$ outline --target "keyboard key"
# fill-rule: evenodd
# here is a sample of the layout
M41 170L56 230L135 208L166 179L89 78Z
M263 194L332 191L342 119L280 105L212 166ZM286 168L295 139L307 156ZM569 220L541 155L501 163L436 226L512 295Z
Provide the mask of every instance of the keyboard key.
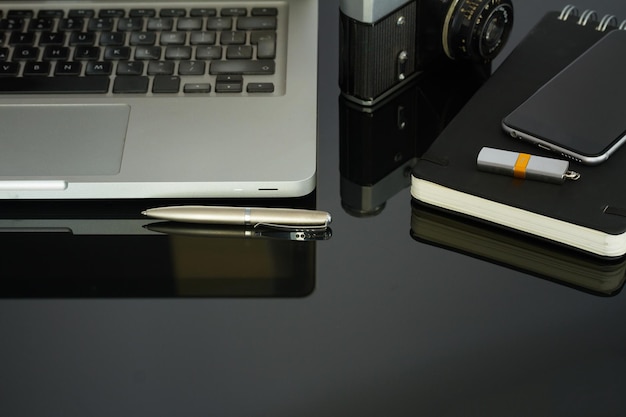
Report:
M220 37L220 43L224 45L242 45L246 43L246 32L240 31L227 31L222 33Z
M69 40L69 44L73 46L80 45L93 45L95 42L96 34L91 32L72 32Z
M122 46L114 46L105 48L104 57L105 60L126 60L130 59L131 55L131 48Z
M91 18L88 23L88 31L109 31L113 30L114 22L114 18Z
M131 34L130 45L145 45L143 46L150 45L154 45L156 42L156 33L152 32L137 32Z
M221 10L221 16L246 16L247 12L247 8L225 8Z
M222 53L222 48L219 46L198 46L196 49L196 59L201 60L217 60L221 59Z
M182 17L186 16L186 10L182 8L170 8L168 9L162 9L160 12L160 16L163 17Z
M36 19L31 19L31 20L28 26L28 29L32 31L37 31L52 30L54 26L54 20L51 18L38 18Z
M8 59L9 53L9 49L4 47L0 47L0 62L7 61Z
M165 58L171 60L187 60L191 59L192 51L191 47L183 46L167 46L165 54Z
M228 17L213 17L207 19L207 30L230 30L232 27L232 18Z
M109 62L101 62L92 61L88 62L85 70L85 74L90 76L97 75L110 75L112 72L113 63Z
M231 61L212 61L210 68L210 74L233 74L256 75L267 75L274 74L275 70L275 62L270 60L261 60L257 61L245 60L235 60Z
M147 25L147 30L156 31L168 31L172 30L173 26L173 18L149 18Z
M125 10L121 9L101 9L98 15L101 18L107 18L124 17L125 15Z
M250 43L255 45L262 41L267 40L271 40L275 45L277 38L277 36L275 31L253 31L250 35Z
M95 16L95 11L91 9L73 9L68 12L68 18L90 18L94 16Z
M35 47L23 46L17 46L14 50L12 58L14 60L37 60L39 57L39 48Z
M23 19L17 18L19 19L0 19L0 30L19 31L21 31L24 26L25 21Z
M60 9L47 9L45 10L41 10L37 13L37 17L40 18L62 18L64 15L64 11Z
M276 46L275 41L269 40L263 40L258 42L257 47L257 59L274 59L276 56Z
M135 59L142 60L159 60L161 57L161 53L162 49L158 46L142 46L136 48L135 53Z
M81 74L82 68L82 62L66 62L58 61L55 67L55 75L66 76L77 76Z
M230 46L227 48L226 57L228 59L251 59L253 52L252 46L246 45L240 45L238 46Z
M73 77L69 78L61 77L9 78L0 78L0 93L98 93L107 93L109 84L109 77L93 76L95 77Z
M221 74L223 75L218 75L216 78L216 82L219 83L230 83L239 82L239 83L243 82L243 76L238 74Z
M144 20L141 18L120 18L117 25L118 31L141 31L143 28Z
M41 45L63 45L65 38L65 34L60 32L44 32L40 34L39 43Z
M113 87L113 93L145 93L148 91L149 79L147 76L120 76L115 79ZM86 79L91 79L91 77L87 77Z
M216 9L212 8L192 8L190 12L190 16L193 17L212 17L217 15L217 13Z
M12 32L9 38L9 45L33 45L35 40L35 33L31 32L24 33Z
M274 84L270 82L263 82L261 83L249 83L247 86L247 92L250 93L270 93L274 92Z
M173 75L174 73L175 63L171 61L151 61L148 65L148 69L147 71L148 75Z
M216 32L206 32L195 32L191 33L190 40L191 45L211 45L215 44L216 40Z
M186 93L210 93L211 91L211 85L208 83L188 83L184 85L184 90L182 90Z
M93 46L79 46L75 48L74 55L74 60L98 60L100 57L100 48Z
M46 60L67 60L69 57L69 53L70 49L68 47L58 46L48 46L44 48L43 59Z
M181 75L204 75L206 70L206 63L203 61L180 61L178 73Z
M27 62L24 67L23 74L25 76L47 76L50 72L50 62Z
M9 76L16 76L19 72L20 68L20 64L16 62L2 62L4 63L0 63L0 77Z
M241 93L242 91L242 84L240 83L216 83L215 91L218 93Z
M176 76L155 76L152 89L153 93L178 93L180 88L180 78Z
M237 29L242 30L276 30L277 24L277 20L275 17L267 16L255 16L251 17L242 17L237 20Z
M81 18L66 18L68 19L63 19L59 24L59 30L66 31L82 31L84 28L84 24L85 20Z
M177 24L177 29L180 30L186 31L201 30L203 22L201 18L179 18Z
M99 42L101 46L119 46L124 45L126 37L126 33L120 32L106 32L101 34Z
M251 12L252 17L253 16L277 16L278 14L278 9L276 8L253 8Z
M186 32L162 32L160 36L160 45L181 45L185 44L186 38Z
M156 16L156 10L154 9L131 9L129 13L130 18L131 17L152 17Z
M120 61L117 66L117 75L128 76L139 75L143 75L144 63L139 61Z
M35 15L34 14L33 10L9 10L7 14L7 18L14 19L20 19L31 18Z

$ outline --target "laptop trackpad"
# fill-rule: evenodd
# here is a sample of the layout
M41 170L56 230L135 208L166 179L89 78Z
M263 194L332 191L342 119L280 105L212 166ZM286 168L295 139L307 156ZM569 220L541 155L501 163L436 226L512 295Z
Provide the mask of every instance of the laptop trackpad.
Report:
M119 104L111 105L0 105L0 176L65 176L88 175L110 175L119 173L130 110L129 105Z

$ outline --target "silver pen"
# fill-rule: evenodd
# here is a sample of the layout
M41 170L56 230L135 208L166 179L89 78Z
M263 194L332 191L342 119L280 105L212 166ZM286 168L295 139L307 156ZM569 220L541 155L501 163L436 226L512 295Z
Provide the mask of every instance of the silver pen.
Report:
M328 212L322 211L302 209L277 208L238 207L222 206L170 206L147 209L141 213L146 216L157 219L189 223L212 224L250 226L266 226L284 228L326 228L331 221L331 216Z

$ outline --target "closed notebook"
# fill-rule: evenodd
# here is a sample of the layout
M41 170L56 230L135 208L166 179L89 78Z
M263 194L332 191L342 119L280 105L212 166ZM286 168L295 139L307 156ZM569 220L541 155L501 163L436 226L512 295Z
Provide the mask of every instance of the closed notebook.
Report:
M618 257L626 253L626 197L621 180L626 172L626 151L622 149L601 165L593 167L572 163L571 168L581 174L579 181L569 181L561 185L521 179L478 171L476 159L479 152L484 146L556 158L560 156L514 139L505 134L501 126L502 119L543 85L618 25L612 20L593 21L593 16L584 13L579 16L569 8L568 13L550 12L535 26L434 143L414 167L411 192L414 199L418 202L471 216L513 230L532 235L603 257ZM606 95L615 93L607 90Z

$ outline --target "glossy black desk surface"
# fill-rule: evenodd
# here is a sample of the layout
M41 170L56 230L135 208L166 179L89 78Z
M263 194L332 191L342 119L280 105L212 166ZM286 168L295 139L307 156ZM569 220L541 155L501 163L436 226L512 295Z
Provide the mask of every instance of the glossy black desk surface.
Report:
M161 269L170 247L142 246L133 239L85 241L87 248L72 254L54 249L44 235L38 245L16 240L24 252L17 262L3 253L2 287L15 285L22 261L25 269L46 262L50 271L67 271L76 286L78 297L0 299L0 416L31 416L553 416L626 416L626 336L622 328L626 310L625 294L599 295L520 271L414 240L410 233L412 212L408 187L389 196L385 208L376 216L361 218L348 214L341 205L338 79L338 2L322 0L320 7L319 164L317 207L333 213L333 238L313 244L313 257L294 254L292 259L301 259L302 276L313 274L314 282L284 296L172 297L167 283L150 281L149 274ZM517 0L515 29L505 55L547 11L560 10L567 3L549 0ZM118 281L119 297L86 297L84 277L108 274L108 267L122 276L145 275L135 288ZM577 7L626 18L626 5L616 0L578 0ZM111 258L110 266L88 264L94 250ZM55 289L53 277L36 285ZM84 257L81 264L71 257L77 253ZM54 256L45 256L47 244Z

